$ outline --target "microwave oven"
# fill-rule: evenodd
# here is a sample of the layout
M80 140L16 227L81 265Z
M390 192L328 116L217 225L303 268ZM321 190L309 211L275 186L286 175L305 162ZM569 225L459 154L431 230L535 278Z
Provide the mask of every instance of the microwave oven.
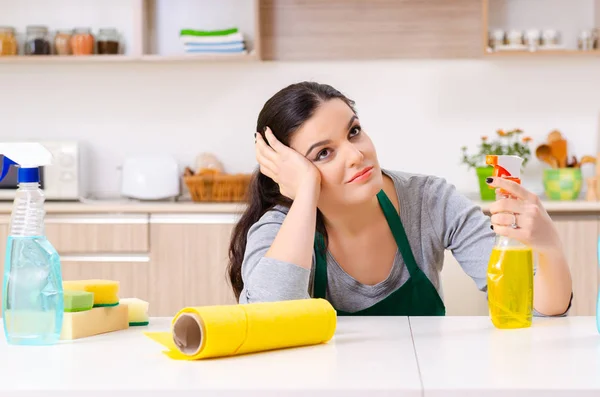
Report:
M40 167L40 188L45 192L46 200L59 201L76 201L81 199L85 193L82 185L83 181L81 148L78 142L40 142L52 155L52 164ZM13 200L17 187L17 167L13 165L6 176L0 183L0 200ZM0 169L1 165L2 155L0 155Z

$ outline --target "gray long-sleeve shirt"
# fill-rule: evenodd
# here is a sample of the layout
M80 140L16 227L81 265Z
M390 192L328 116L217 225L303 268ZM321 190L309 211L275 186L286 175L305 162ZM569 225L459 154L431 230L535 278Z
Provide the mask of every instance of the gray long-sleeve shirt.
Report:
M427 276L443 299L440 276L444 259L444 250L450 250L466 274L470 276L480 291L487 291L487 266L494 242L495 233L491 230L489 218L470 200L457 192L453 185L439 177L384 170L382 171L393 179L398 200L400 204L400 216L417 264ZM315 260L314 250L311 270L289 263L264 257L277 234L287 214L287 207L277 207L265 213L249 230L245 255L242 267L244 287L238 302L245 303L309 298L312 294ZM367 308L383 299L404 284L410 275L401 256L397 251L391 271L386 279L374 285L366 285L357 281L345 272L329 252L327 256L327 269L328 275L327 298L338 310L353 312Z

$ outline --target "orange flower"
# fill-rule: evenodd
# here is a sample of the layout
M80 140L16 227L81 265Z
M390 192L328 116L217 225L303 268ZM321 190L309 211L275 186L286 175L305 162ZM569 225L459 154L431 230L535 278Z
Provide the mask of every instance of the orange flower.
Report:
M527 136L525 137L523 137L522 140L524 143L528 143L528 142L532 141L532 138Z
M482 135L481 140L485 142L486 140L487 142L488 137L487 136L483 136Z
M499 129L498 131L497 129L497 134L500 136L507 136L507 133L505 132L501 129Z

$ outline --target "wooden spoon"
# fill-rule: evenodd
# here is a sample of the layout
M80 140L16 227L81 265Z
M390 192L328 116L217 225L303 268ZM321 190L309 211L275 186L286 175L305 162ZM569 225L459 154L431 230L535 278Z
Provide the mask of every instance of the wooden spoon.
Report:
M563 139L559 139L553 141L549 144L551 151L552 156L556 158L558 162L560 168L565 168L567 160L568 155L567 146L567 141Z
M550 144L555 141L562 139L563 139L562 134L557 130L553 130L553 131L549 133L547 140L549 144Z
M548 164L553 168L558 168L558 162L556 158L552 155L552 152L550 146L545 144L542 144L536 148L536 157L540 160Z
M578 167L579 167L583 164L589 163L596 164L596 158L592 156L583 156L577 166Z

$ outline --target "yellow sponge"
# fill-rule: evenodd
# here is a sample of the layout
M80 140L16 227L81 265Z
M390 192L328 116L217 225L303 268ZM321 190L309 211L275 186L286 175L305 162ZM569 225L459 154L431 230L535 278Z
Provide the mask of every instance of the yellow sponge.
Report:
M89 280L77 280L63 281L63 289L65 290L86 291L94 294L94 307L111 306L118 305L119 301L118 293L119 291L119 281L95 279Z
M63 315L63 322L60 339L65 340L71 340L120 330L127 329L129 325L128 316L128 307L125 305L119 305L112 307L98 307L90 310L77 312L65 312Z
M129 326L144 326L149 324L149 317L148 313L149 303L145 301L138 298L120 298L120 305L124 305L128 306L129 316Z

